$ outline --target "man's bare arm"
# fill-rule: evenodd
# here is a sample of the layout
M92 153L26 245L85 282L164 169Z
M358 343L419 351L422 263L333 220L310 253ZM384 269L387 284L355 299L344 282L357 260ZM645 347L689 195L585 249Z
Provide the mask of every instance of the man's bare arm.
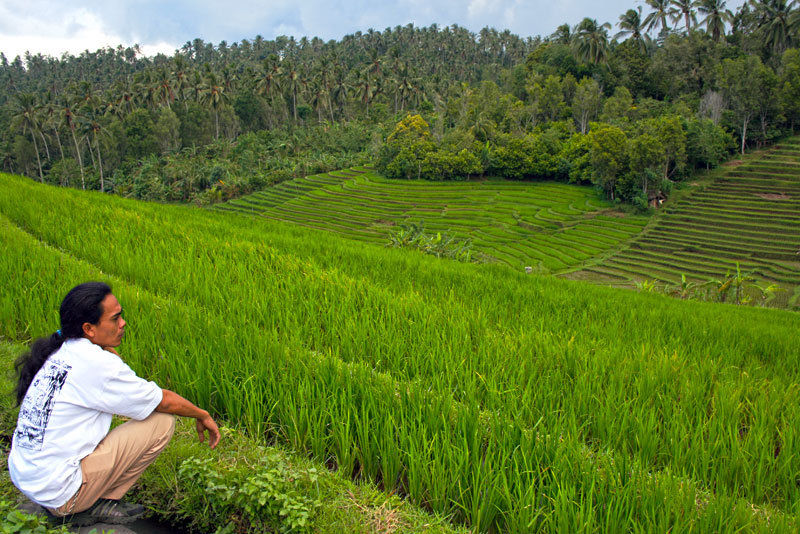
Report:
M176 393L166 389L162 389L162 400L155 409L156 412L167 413L185 417L191 417L196 419L196 428L200 442L204 442L204 431L208 431L209 445L212 449L216 447L220 439L220 433L217 425L208 412L198 407L186 399Z
M209 445L212 449L216 447L220 439L220 433L217 425L208 412L198 407L186 399L176 393L162 388L162 400L159 405L155 408L155 412L167 413L185 417L191 417L196 419L196 428L200 442L203 442L205 437L204 432L207 430L209 434ZM112 347L104 347L104 350L108 351L120 357L118 352Z

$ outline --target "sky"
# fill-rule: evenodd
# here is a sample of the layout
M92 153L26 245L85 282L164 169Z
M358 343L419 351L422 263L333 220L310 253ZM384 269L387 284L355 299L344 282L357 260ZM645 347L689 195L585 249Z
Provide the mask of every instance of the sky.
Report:
M568 23L573 26L586 16L615 25L609 35L616 33L619 16L627 10L644 4L639 0L263 0L165 0L0 0L0 50L9 60L28 51L58 57L67 52L76 56L85 50L139 44L145 56L160 53L170 55L188 41L198 38L216 45L224 40L229 44L260 35L267 40L280 35L338 40L357 31L382 30L411 23L421 28L436 23L441 27L456 24L475 32L487 26L501 31L507 29L521 37L550 35L560 24ZM745 0L728 0L727 7L734 12Z

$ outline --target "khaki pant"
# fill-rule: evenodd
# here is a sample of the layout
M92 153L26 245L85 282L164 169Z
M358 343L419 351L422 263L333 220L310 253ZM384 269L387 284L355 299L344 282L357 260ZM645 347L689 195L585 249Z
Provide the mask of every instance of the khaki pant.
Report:
M149 465L155 460L171 439L175 426L175 415L154 412L147 418L141 421L131 420L113 429L97 446L93 452L81 460L82 484L74 496L61 507L49 510L56 516L65 516L87 510L100 498L119 500L125 494Z

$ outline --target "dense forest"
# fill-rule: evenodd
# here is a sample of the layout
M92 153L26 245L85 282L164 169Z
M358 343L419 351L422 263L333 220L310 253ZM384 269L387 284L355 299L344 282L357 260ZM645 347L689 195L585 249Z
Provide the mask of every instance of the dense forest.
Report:
M646 0L646 8L627 9L613 24L586 18L574 27L564 23L549 36L524 38L487 27L476 34L458 26L418 28L410 25L345 35L340 41L287 37L214 44L195 38L169 56L143 57L137 46L55 57L28 54L10 60L0 52L0 170L55 184L106 191L142 199L210 203L224 200L297 176L371 162L387 177L460 180L491 176L525 180L548 179L594 184L611 198L643 207L656 191L668 195L672 185L697 168L713 168L734 153L761 146L794 131L800 111L800 13L794 0L751 0L733 13L723 0Z

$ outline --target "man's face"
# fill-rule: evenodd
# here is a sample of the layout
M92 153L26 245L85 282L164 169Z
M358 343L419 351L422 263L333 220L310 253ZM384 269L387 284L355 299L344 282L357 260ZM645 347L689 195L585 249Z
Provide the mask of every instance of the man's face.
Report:
M93 343L98 345L104 348L109 347L116 347L120 345L124 334L125 321L122 317L122 308L116 297L112 294L108 294L101 303L103 312L97 324L84 323L83 328L85 337Z

